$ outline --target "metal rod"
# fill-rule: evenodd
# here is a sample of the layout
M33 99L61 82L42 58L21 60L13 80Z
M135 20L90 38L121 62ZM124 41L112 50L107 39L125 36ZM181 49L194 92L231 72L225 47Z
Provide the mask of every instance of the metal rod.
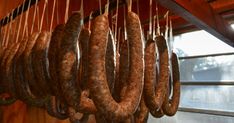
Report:
M203 114L214 115L223 116L234 117L234 112L228 111L213 110L205 109L190 108L183 107L181 107L177 110L183 112L196 113Z
M190 56L181 57L177 58L180 60L187 59L193 59L198 58L211 57L219 56L230 55L234 55L234 52L230 52L228 53L224 53L210 54L204 55Z
M117 5L117 1L115 0L110 0L109 7L109 12L111 12L111 11L116 9ZM100 10L95 10L92 15L92 18L94 18L100 15ZM119 7L120 7L126 4L125 0L119 0ZM88 16L84 18L84 23L88 22L89 20L90 22L89 17L90 16ZM105 10L105 7L102 7L102 12L106 11Z
M13 20L18 16L25 12L26 11L33 5L36 3L36 0L31 0L31 3L30 0L26 0L25 2L13 10L13 12L9 14L11 16L7 16L1 19L0 24L2 26L4 26L9 23ZM17 13L18 8L20 10L24 9L22 10L24 11L20 11ZM29 8L27 7L22 7L25 6L31 6ZM12 18L8 18L11 17L12 14L13 14ZM9 21L5 21L8 20L9 19ZM39 1L41 0L37 0Z
M224 85L225 87L225 85L230 86L234 86L234 81L181 81L181 85L184 86L213 86L222 85L220 86Z

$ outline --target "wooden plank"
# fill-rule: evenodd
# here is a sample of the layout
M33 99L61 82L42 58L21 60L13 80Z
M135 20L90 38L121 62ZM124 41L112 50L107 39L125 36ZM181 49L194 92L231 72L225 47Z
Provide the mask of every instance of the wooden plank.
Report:
M234 32L230 25L218 14L215 13L210 5L204 0L157 0L161 5L167 8L174 13L175 13L182 17L193 24L200 28L205 30L218 38L233 47L234 47Z
M29 106L24 103L20 101L16 101L15 103L7 106L0 106L0 123L70 123L69 119L63 120L59 120L53 117L49 116L45 110L43 109Z
M219 0L215 1L211 3L210 4L215 11L215 12L219 13L223 13L234 10L234 0Z

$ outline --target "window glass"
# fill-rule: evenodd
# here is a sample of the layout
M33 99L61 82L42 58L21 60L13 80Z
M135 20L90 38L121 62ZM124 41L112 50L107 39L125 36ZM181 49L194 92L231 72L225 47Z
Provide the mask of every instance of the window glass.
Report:
M179 57L186 56L203 55L220 53L233 52L234 52L234 48L228 45L205 31L195 31L193 32L185 33L174 37L174 48L177 53Z
M213 81L217 82L222 81L233 81L234 79L234 54L232 55L227 55L211 57L207 57L188 59L181 59L180 62L180 77L182 81Z
M190 108L201 109L215 110L222 111L229 111L233 112L234 110L234 86L182 86L181 89L182 89L180 101L180 107Z

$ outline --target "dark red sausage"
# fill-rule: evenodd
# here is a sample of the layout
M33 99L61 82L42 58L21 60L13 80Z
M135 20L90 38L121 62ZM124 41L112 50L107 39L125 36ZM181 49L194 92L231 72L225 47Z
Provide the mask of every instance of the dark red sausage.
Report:
M53 32L52 34L50 43L48 53L49 66L50 82L48 83L50 86L52 90L52 95L59 96L59 97L63 95L60 94L61 87L60 89L59 82L58 75L59 77L58 68L58 58L60 46L62 36L63 36L64 25L62 24L57 26L56 27Z
M48 113L48 114L61 120L64 120L68 118L68 114L66 112L64 113L58 111L57 109L57 105L56 104L58 100L57 100L55 96L51 96L49 100L46 104L45 107Z
M151 112L155 112L161 108L163 101L165 96L167 83L169 82L169 71L168 64L169 66L168 59L168 54L167 45L165 40L164 37L160 36L158 36L157 38L156 36L156 41L159 57L159 77L156 87L154 83L156 80L157 73L156 72L157 67L156 64L156 55L155 44L153 40L149 40L146 45L145 56L145 75L144 94L147 108L148 107L150 111Z
M79 13L74 13L68 20L65 26L63 37L62 36L60 47L58 64L59 76L59 80L61 87L61 91L68 105L78 110L77 108L80 102L80 98L81 92L80 88L77 83L78 67L78 37L80 33L82 27L82 23L81 14Z
M140 102L143 86L144 59L143 58L143 40L140 23L138 16L132 12L128 12L127 21L127 31L130 49L130 69L128 81L128 88L127 86L128 93L125 93L124 98L118 103L114 100L111 94L106 77L105 62L105 58L108 38L109 26L108 19L107 15L102 15L95 18L91 32L89 54L89 65L88 69L89 77L89 84L92 98L98 110L102 114L108 119L117 120L124 120L130 117L136 110Z
M11 79L7 77L6 74L6 69L8 72L9 71L9 67L8 66L8 71L7 69L6 63L9 57L14 56L15 51L18 51L14 49L17 48L20 46L18 45L20 44L16 43L10 45L9 46L6 50L2 57L0 62L1 66L0 68L2 69L0 70L1 72L2 83L4 83L4 84L6 88L5 87L5 92L10 93L8 92L14 91L11 89L14 89L14 85L11 80L11 82L10 83L8 79ZM15 50L13 52L12 49L13 49Z
M16 72L16 65L19 58L21 56L25 49L27 44L27 42L29 38L30 37L24 37L24 39L20 42L20 46L19 49L16 54L13 60L12 67L12 78L14 82L15 86L16 95L14 96L19 97L20 97L21 92L20 92L21 90L19 89L20 85L20 83L16 78L17 74L20 74Z
M156 118L160 118L164 116L164 113L161 107L158 111L154 110L154 111L151 110L150 112L152 116Z
M177 112L179 104L180 96L180 75L178 61L177 56L174 52L172 55L172 68L173 84L173 94L172 99L169 100L169 92L167 92L165 98L162 109L163 109L163 111L166 115L171 116L175 115L176 111Z
M38 85L35 79L35 75L34 75L32 62L37 62L32 60L32 50L38 40L40 34L41 33L33 34L31 38L28 42L27 46L22 56L23 61L19 61L19 62L23 62L18 64L22 64L23 68L22 69L24 77L23 82L27 83L29 85L30 89L35 96L39 97L43 97L43 93L39 87L38 89Z
M88 50L90 49L88 49L90 34L91 33L89 29L83 28L82 29L79 36L79 40L80 54L81 58L80 56L79 70L79 74L78 81L80 84L81 89L85 90L85 89L89 88L87 87L88 75L87 67L88 63Z
M12 70L12 66L13 60L19 48L20 44L21 43L16 43L14 47L13 47L11 52L5 62L5 63L4 67L5 65L4 73L5 77L4 77L6 81L10 85L8 89L8 91L11 95L15 97L16 95L15 88L15 84L13 80Z
M80 86L82 90L80 99L80 103L78 107L78 111L82 113L89 114L93 114L97 112L97 110L92 100L92 99L89 98L89 88L87 84L88 76L87 66L89 61L88 56L88 50L90 34L90 30L83 27L80 33L79 38L80 56L79 71L78 80L79 86Z
M105 61L106 72L108 85L110 89L110 90L112 94L114 90L115 74L115 69L116 65L115 60L116 62L116 56L114 39L113 34L110 28L109 30L108 39L106 52Z
M135 114L134 115L134 119L135 123L147 123L149 114L149 110L146 106L145 103L143 95L139 106Z
M32 67L32 68L34 76L35 82L37 89L40 89L42 96L40 97L44 97L49 95L50 93L51 95L51 89L49 85L48 84L50 79L49 76L48 66L49 66L48 58L47 53L48 55L48 50L50 39L51 34L48 32L44 31L42 32L41 32L37 39L37 40L32 50L31 54L31 58L32 62L31 61Z
M37 98L32 91L32 87L36 88L34 87L36 86L30 86L29 82L35 82L34 78L33 78L34 76L31 65L31 59L30 57L31 51L36 42L37 39L39 35L39 33L33 33L28 40L26 47L24 51L20 57L19 55L19 59L16 62L16 72L17 74L15 80L17 80L19 84L19 89L21 90L20 99L24 101L26 103L30 105L41 107L43 107L45 103L48 99L46 98ZM33 83L33 84L37 85L34 83Z

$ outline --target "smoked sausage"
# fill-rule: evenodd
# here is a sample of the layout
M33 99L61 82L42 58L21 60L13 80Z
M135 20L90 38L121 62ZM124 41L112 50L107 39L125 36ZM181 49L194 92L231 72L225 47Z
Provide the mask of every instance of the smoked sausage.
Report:
M142 92L143 88L144 65L143 52L143 40L140 23L138 16L134 13L129 11L127 18L127 31L130 49L130 65L129 70L128 87L127 86L128 93L125 93L124 98L118 103L114 100L111 94L106 77L105 63L105 59L107 43L108 38L109 26L107 14L101 15L95 18L92 29L91 34L90 41L89 54L88 79L89 87L90 85L91 96L98 110L102 114L108 119L117 120L124 120L130 117L136 110L140 102Z

